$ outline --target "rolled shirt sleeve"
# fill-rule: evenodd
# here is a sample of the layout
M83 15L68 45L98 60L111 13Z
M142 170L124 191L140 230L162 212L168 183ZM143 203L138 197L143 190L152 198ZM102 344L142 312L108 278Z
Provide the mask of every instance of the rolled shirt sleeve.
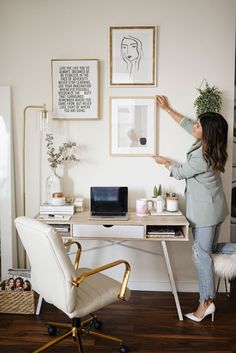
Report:
M179 125L183 128L190 134L194 133L193 132L193 129L195 122L189 119L184 117L180 122Z
M187 156L187 160L184 164L180 164L174 163L169 169L170 173L170 177L171 176L179 180L186 179L193 177L197 175L205 172L208 171L209 167L208 163L207 163L203 157L202 150L202 146L200 145L195 147L197 148L194 150L195 146L189 155L188 153ZM194 121L184 117L179 124L182 128L183 128L190 134L192 134L195 122Z
M170 167L169 172L170 170L170 175L178 180L187 179L195 176L199 174L207 172L209 170L209 166L207 162L204 160L203 156L199 156L199 148L196 152L191 154L189 159L183 164L182 165L174 164Z

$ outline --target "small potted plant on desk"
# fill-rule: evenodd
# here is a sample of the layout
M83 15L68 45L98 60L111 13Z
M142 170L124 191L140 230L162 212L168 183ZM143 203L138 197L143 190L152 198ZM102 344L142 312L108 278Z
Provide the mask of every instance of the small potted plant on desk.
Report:
M165 201L162 195L162 188L161 183L158 188L157 190L156 184L153 189L153 194L152 198L154 202L154 208L156 212L163 212L165 205Z

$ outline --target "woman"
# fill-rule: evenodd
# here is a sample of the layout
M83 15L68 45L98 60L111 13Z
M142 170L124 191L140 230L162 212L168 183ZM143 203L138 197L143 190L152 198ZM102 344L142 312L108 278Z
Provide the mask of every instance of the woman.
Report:
M213 263L211 256L212 252L223 253L236 253L236 244L218 243L221 225L228 214L228 209L226 201L221 178L220 173L225 171L225 166L227 158L227 141L228 125L226 121L220 114L211 112L202 114L195 123L170 108L167 98L163 96L157 96L157 104L163 109L182 127L197 139L190 149L187 153L187 161L181 165L172 162L163 157L157 155L153 157L156 163L162 164L170 171L170 175L179 180L185 179L186 183L186 216L192 227L194 243L194 255L198 274L200 295L199 298L199 304L196 311L185 315L186 317L194 321L200 322L208 315L212 315L212 320L214 320L215 305L214 300L216 295L214 278Z

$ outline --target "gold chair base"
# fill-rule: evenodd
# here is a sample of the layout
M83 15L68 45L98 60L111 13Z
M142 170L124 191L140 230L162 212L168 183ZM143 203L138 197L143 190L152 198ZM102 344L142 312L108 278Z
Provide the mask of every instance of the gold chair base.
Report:
M58 343L70 336L72 336L75 342L76 341L77 343L78 353L83 353L83 350L81 337L83 334L87 334L92 336L106 339L117 342L121 345L123 344L123 340L120 339L116 337L99 332L96 332L90 329L86 329L85 326L86 326L92 322L92 321L97 318L93 316L92 317L87 319L87 320L82 321L80 327L74 327L73 325L64 323L54 322L47 322L48 326L51 326L56 328L69 329L69 330L60 336L54 339L53 339L41 347L33 351L33 353L37 353L41 352Z

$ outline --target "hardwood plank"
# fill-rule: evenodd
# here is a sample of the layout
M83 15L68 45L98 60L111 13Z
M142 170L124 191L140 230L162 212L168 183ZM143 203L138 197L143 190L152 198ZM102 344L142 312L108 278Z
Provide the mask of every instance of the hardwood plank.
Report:
M199 324L186 319L179 321L177 315L172 293L161 292L133 291L130 300L126 302L119 302L101 310L96 314L103 323L103 329L105 333L115 335L123 339L125 344L129 345L131 352L144 353L172 353L176 352L207 353L236 353L236 340L235 336L236 318L236 296L233 292L229 299L223 292L217 296L216 304L217 310L214 323L209 316ZM31 352L51 339L47 333L46 320L69 322L66 316L53 306L43 302L40 316L30 315L0 314L0 350L4 353L26 353ZM108 353L119 352L119 348L116 343L87 336L83 338L84 353ZM179 298L184 312L192 311L197 303L197 293L179 293ZM76 346L72 339L68 339L47 350L47 352L68 353L76 352Z

